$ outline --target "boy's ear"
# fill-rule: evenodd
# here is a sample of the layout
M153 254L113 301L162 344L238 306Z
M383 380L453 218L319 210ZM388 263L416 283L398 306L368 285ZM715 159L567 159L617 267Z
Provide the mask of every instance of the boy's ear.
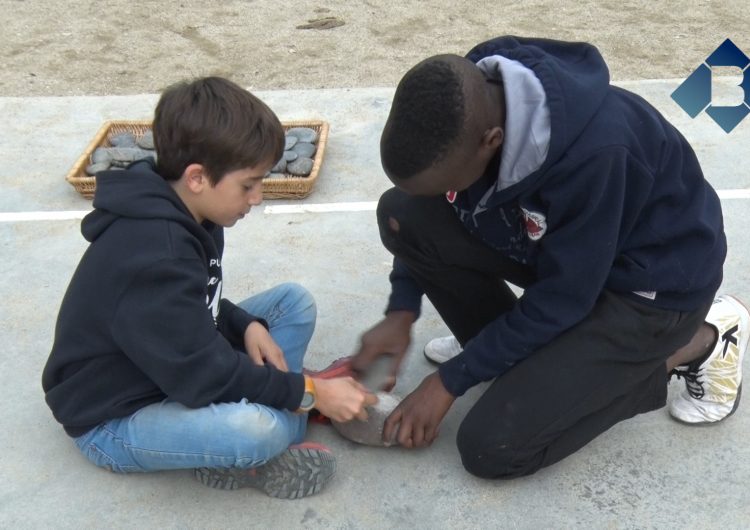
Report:
M502 144L504 140L504 131L502 127L496 126L486 130L482 137L482 146L491 149L494 153Z
M187 188L194 193L201 193L205 186L209 183L208 178L205 173L205 168L200 164L194 163L189 165L188 165L183 173L182 178Z

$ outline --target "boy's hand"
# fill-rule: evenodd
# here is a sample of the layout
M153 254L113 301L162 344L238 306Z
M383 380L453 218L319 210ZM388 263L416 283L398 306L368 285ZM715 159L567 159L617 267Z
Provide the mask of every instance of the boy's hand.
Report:
M376 404L378 400L376 396L368 391L364 386L350 377L323 379L313 378L316 396L315 408L325 416L337 422L346 422L356 418L362 421L366 420L368 416L365 407Z
M382 355L390 355L394 357L391 367L390 378L383 388L387 390L392 389L395 384L398 371L410 343L411 327L415 319L414 313L407 311L392 311L387 314L385 318L362 335L360 349L352 358L352 368L359 373L364 373L375 360Z
M247 328L244 335L244 340L245 348L249 356L254 363L262 366L267 362L274 366L281 371L288 372L288 367L283 352L273 339L270 334L263 325L258 322L252 322Z
M437 371L425 378L417 389L406 397L396 408L385 421L383 435L383 440L391 441L395 438L401 446L408 448L416 448L430 445L438 435L439 425L455 400L454 396L447 391L443 384Z

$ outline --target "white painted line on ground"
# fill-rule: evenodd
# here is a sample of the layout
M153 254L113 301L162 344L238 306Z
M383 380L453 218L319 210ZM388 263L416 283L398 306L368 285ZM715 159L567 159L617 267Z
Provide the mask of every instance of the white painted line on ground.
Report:
M312 213L335 213L346 212L375 211L378 201L364 201L362 202L351 202L308 204L275 205L265 206L263 214L289 214ZM91 211L55 211L9 212L0 212L0 222L48 221L69 220L81 219ZM750 199L750 189L727 189L717 191L719 197L724 200L743 199Z
M87 211L47 211L25 212L0 212L0 222L38 221L53 221L62 220L81 219L91 211Z
M334 203L312 204L288 205L266 206L264 210L264 214L287 214L310 213L323 213L340 212L363 211L374 211L377 206L377 201L370 202L354 202ZM717 190L718 198L727 200L732 199L750 199L750 189L728 189L726 190Z
M357 211L374 211L377 206L377 201L370 201L366 202L349 202L335 203L313 204L285 205L271 206L266 206L264 210L264 214L285 214L308 213L354 212Z
M728 189L726 190L717 190L717 193L720 199L746 199L750 198L750 189Z

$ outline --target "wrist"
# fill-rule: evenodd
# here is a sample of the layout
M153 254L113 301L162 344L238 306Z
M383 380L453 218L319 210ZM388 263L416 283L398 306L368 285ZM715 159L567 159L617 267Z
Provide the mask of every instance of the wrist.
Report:
M295 412L298 413L306 413L315 408L317 401L317 397L315 383L312 377L304 375L304 381L305 385L300 405Z
M405 310L396 310L386 313L385 318L389 321L396 323L400 325L410 327L416 320L416 315L413 311Z

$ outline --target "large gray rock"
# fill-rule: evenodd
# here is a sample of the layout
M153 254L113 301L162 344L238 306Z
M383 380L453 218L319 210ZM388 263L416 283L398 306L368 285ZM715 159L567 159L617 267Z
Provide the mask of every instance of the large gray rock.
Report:
M97 172L107 170L110 166L109 162L101 162L99 163L94 163L89 165L85 168L85 172L89 175L94 176Z
M155 152L142 149L137 147L123 148L110 148L111 160L111 165L117 167L126 167L131 163L148 157L155 158Z
M286 132L287 136L292 136L297 138L300 142L315 143L318 137L317 132L313 129L305 127L294 127L296 128L291 128Z
M300 141L292 148L292 151L298 154L299 157L312 158L316 150L316 146L314 144Z
M290 150L286 151L284 151L283 156L284 159L288 162L289 162L293 161L297 159L299 155L295 152Z
M312 170L313 166L313 159L300 157L295 160L287 165L287 172L299 176L306 176L310 174Z
M97 147L92 154L91 159L92 164L106 163L109 164L112 159L112 156L109 148L103 147Z
M298 140L295 136L291 136L287 135L286 137L285 135L285 145L284 150L290 150L298 141Z
M137 145L142 148L145 149L153 150L155 147L153 136L153 131L148 131L143 134L143 136L137 141Z
M401 401L401 398L389 393L377 392L378 403L372 406L367 407L368 419L364 421L354 420L342 423L331 421L332 425L337 432L345 438L357 443L372 446L388 447L395 444L396 440L383 441L384 422L391 413Z
M287 165L287 161L282 157L271 170L271 173L283 173L286 171Z
M125 148L134 147L137 145L136 138L134 134L129 132L122 132L124 133L119 133L111 137L109 141L111 146Z

